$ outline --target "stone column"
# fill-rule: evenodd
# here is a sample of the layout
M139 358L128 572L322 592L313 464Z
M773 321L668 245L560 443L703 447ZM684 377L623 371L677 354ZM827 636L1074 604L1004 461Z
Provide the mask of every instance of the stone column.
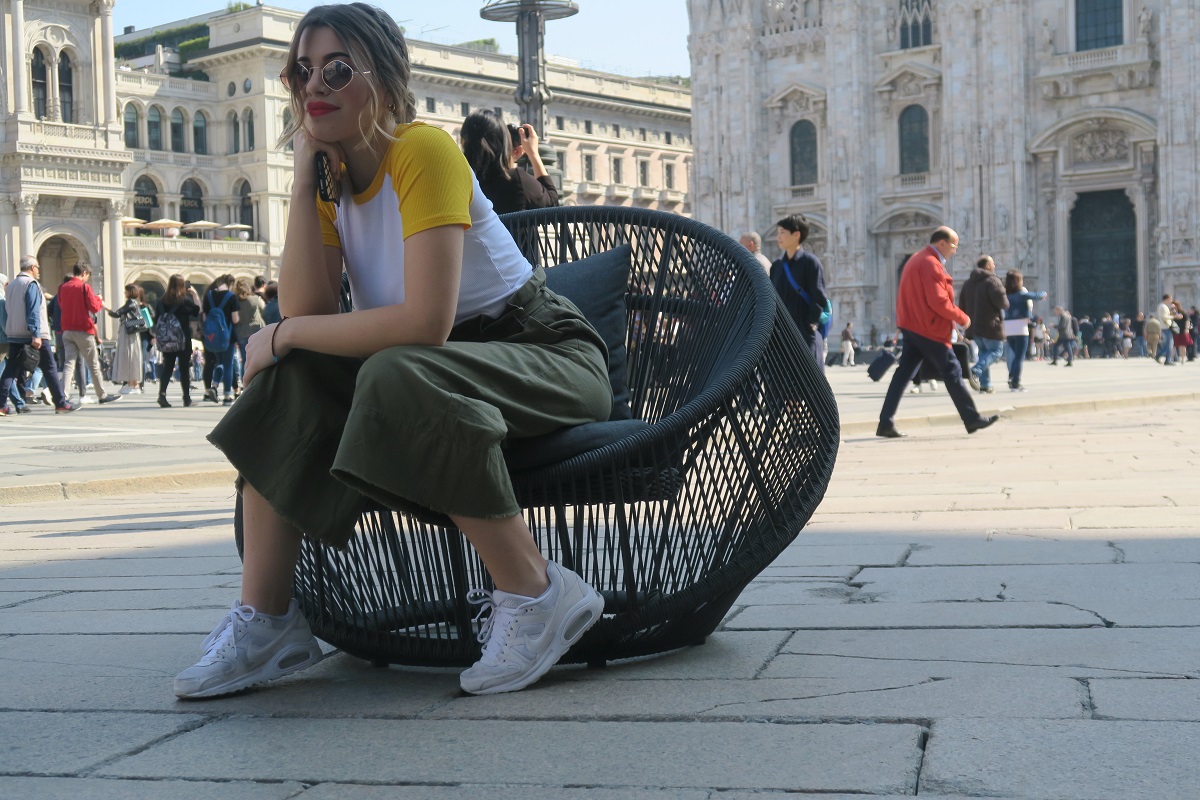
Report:
M19 196L17 200L18 207L17 211L20 234L17 245L18 257L25 255L35 255L34 242L33 213L39 199L37 194L27 193Z
M18 271L18 262L19 256L16 245L18 230L16 223L16 213L17 207L15 195L0 195L0 252L0 268L10 278L15 277Z
M123 260L123 232L121 220L126 208L126 201L122 199L108 199L105 211L105 220L101 235L101 244L100 253L105 262L102 272L102 290L110 306L118 304L123 295L123 288L125 281L125 272ZM111 330L112 320L105 314L100 316L103 321L105 339L115 335Z
M95 9L99 12L101 24L101 33L102 57L98 66L102 74L104 98L104 121L106 126L112 126L118 122L115 80L115 72L116 68L114 50L113 25L112 15L116 0L96 0Z
M47 83L46 91L47 97L46 120L56 122L61 120L61 109L59 93L59 62L52 57L46 61Z
M24 18L23 0L12 0L11 5L13 22L12 27L12 38L8 50L12 66L15 95L15 111L18 116L29 116L29 106L28 63L25 55Z

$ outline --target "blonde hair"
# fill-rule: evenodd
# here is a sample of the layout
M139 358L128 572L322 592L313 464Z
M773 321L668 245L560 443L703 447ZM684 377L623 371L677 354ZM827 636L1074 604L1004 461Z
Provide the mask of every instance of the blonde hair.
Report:
M385 108L399 124L412 122L416 115L416 99L409 86L411 69L407 46L401 29L385 11L365 3L357 2L343 5L323 5L312 8L298 23L288 51L283 74L289 76L294 74L297 61L299 42L309 28L326 27L341 38L358 71L370 72L373 81L365 76L357 76L366 81L370 91L367 107L373 133L393 140L392 131L380 125L381 109ZM282 133L277 146L282 147L303 127L307 112L300 98L299 85L290 89L291 120ZM364 143L369 140L368 131L360 128Z

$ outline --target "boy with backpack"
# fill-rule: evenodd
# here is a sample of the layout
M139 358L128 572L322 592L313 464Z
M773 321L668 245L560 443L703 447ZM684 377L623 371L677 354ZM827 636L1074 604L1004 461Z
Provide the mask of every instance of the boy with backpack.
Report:
M233 276L228 274L218 278L204 296L202 310L204 348L211 357L212 373L210 378L206 375L205 399L214 403L219 402L217 396L217 384L224 383L224 405L233 404L233 383L234 379L232 330L239 318L237 310L238 306L236 297L230 289L234 282Z

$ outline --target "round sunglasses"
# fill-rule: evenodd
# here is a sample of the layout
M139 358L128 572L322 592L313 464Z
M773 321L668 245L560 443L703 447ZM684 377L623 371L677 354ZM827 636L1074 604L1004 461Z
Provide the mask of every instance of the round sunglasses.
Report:
M356 70L348 64L340 60L334 60L327 63L320 71L323 82L332 91L339 91L345 88L351 81L355 74L369 75L371 71L360 71ZM287 69L281 72L279 78L283 85L290 90L294 88L298 89L307 84L311 77L313 70L302 64L296 62L289 76Z

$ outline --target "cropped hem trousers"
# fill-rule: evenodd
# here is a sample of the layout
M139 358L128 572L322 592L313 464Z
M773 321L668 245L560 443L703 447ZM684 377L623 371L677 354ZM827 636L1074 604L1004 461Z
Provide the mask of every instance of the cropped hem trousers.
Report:
M509 301L508 311L498 319L477 318L458 325L445 346L395 346L362 360L296 350L255 377L208 438L281 517L310 537L343 547L369 498L392 508L420 507L449 515L500 520L520 514L502 452L505 440L543 435L561 428L608 419L612 401L604 342L573 305L545 288L541 269Z

